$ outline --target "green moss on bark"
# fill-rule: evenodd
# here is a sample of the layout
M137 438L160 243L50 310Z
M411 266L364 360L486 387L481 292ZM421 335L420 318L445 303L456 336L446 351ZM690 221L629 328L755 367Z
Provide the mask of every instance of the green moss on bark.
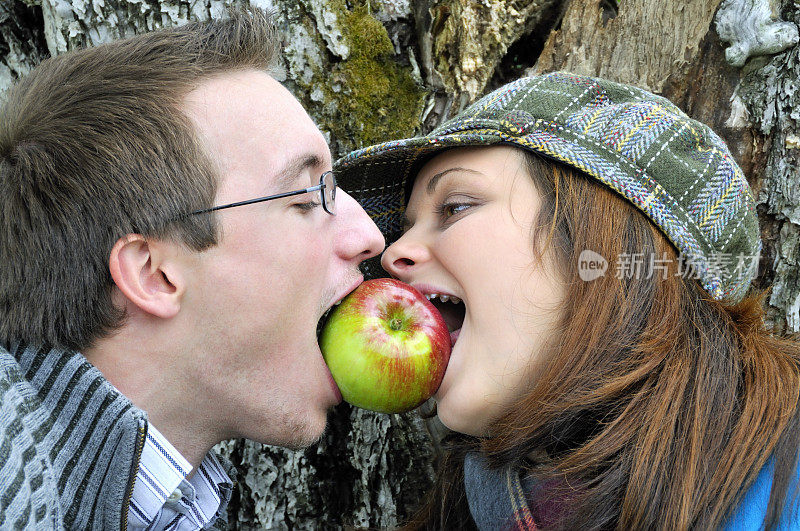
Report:
M370 15L368 5L358 5L348 10L343 0L330 0L329 7L337 16L340 29L350 50L349 57L333 66L332 71L315 73L315 77L321 81L315 86L322 89L326 105L336 110L320 126L330 131L343 147L350 149L401 137L413 135L418 126L424 93L412 77L410 69L397 63L394 58L394 47L383 25Z

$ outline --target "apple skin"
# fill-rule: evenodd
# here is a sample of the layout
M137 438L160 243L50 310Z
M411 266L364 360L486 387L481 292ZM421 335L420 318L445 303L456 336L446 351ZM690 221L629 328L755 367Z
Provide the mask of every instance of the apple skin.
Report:
M416 408L433 395L440 385L449 360L451 345L450 335L440 312L416 288L395 279L382 278L365 281L332 310L320 337L321 351L344 400L357 407L384 413L400 413Z

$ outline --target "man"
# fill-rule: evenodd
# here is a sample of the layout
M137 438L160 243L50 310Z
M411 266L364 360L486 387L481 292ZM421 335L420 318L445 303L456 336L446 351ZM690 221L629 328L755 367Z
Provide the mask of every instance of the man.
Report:
M85 529L154 528L189 529L222 524L232 480L211 447L220 441L239 436L286 447L302 447L316 441L324 430L327 410L341 399L320 354L315 332L323 313L363 281L358 264L382 251L385 241L375 225L353 199L334 186L329 150L322 135L295 98L266 73L277 50L275 33L266 14L235 14L231 19L147 34L47 60L11 90L0 114L0 417L0 526Z

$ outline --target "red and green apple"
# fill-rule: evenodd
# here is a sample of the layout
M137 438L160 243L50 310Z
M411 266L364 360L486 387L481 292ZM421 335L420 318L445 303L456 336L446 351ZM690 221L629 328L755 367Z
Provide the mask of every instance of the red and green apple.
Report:
M397 413L410 410L420 405L433 395L439 387L449 360L451 345L450 333L439 311L416 288L395 279L384 278L365 281L334 308L323 328L319 347L344 400L358 407L385 413Z

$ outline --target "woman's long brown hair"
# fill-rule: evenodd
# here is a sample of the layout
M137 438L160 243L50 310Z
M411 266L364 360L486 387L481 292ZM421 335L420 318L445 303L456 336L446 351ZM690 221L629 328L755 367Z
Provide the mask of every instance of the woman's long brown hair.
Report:
M406 528L413 529L474 529L463 488L463 456L470 449L484 453L492 467L517 467L552 486L545 496L570 502L548 527L564 529L709 529L721 527L770 457L775 457L775 473L765 524L767 530L776 525L795 470L800 434L798 399L800 392L800 344L795 337L774 337L764 325L764 293L751 293L737 305L714 301L694 279L678 270L685 265L660 230L625 200L606 187L568 167L547 162L525 152L526 166L544 200L532 241L548 241L540 258L552 260L568 288L556 344L537 368L528 393L491 426L492 436L479 440L454 433L445 440L433 493ZM593 281L579 280L579 255L588 248L610 261L605 275ZM640 271L616 269L619 257L642 257ZM651 255L658 267L650 269Z

